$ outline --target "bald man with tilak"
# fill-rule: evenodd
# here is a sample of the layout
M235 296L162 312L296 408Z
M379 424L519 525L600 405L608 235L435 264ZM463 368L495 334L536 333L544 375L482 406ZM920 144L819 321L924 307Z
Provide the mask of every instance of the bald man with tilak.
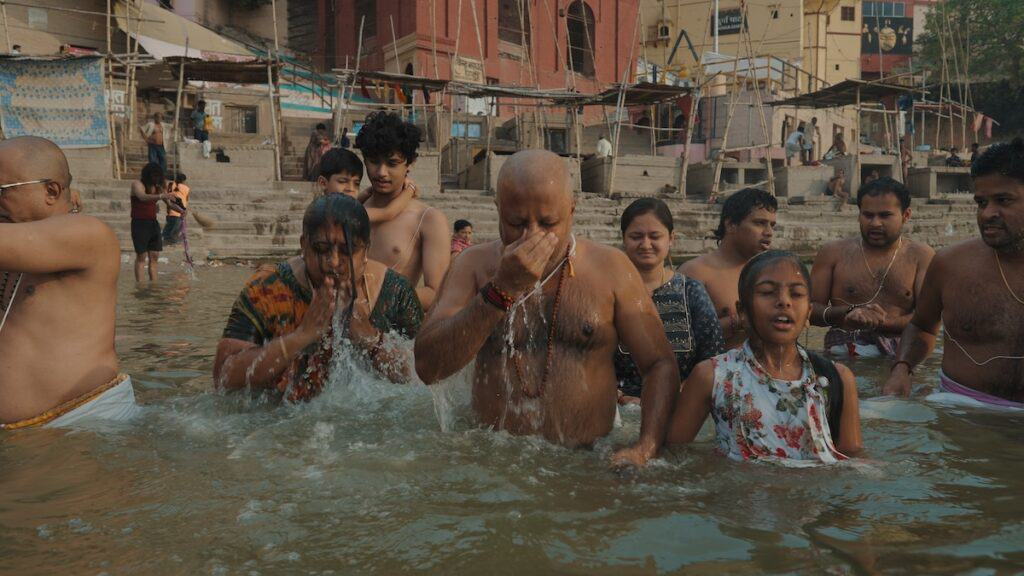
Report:
M0 429L15 429L38 426L75 426L98 420L120 420L130 418L137 410L130 380L120 374L114 339L117 277L120 265L119 243L112 229L94 217L72 213L69 166L64 155L54 143L38 137L21 137L0 141Z
M632 354L643 376L642 421L639 442L615 452L612 463L642 465L657 454L663 442L679 384L678 368L657 312L634 266L622 252L572 235L574 207L570 176L562 159L548 151L529 150L512 155L500 170L496 200L501 240L470 247L455 260L415 344L416 370L423 381L431 385L451 376L475 360L472 381L472 405L480 424L519 435L539 434L550 441L572 447L588 447L612 429L616 413L617 391L613 357L619 342Z

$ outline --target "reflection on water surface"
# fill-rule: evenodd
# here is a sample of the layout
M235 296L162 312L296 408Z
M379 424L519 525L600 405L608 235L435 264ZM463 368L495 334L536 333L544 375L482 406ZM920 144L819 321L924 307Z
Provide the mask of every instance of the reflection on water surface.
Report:
M117 344L125 369L134 377L146 417L126 427L71 433L43 429L0 437L0 553L5 573L143 574L331 574L400 572L645 574L686 569L699 573L827 572L1006 573L1024 570L1024 417L942 406L921 400L869 400L862 403L867 457L843 468L795 470L733 463L713 454L709 429L695 445L671 451L643 472L618 476L606 467L612 448L637 436L639 411L625 410L623 427L591 451L571 451L534 440L474 429L466 420L464 388L452 385L457 419L452 433L439 430L430 389L380 383L357 370L339 377L324 396L305 406L278 407L209 393L212 356L230 305L251 271L234 267L199 268L196 281L174 271L155 288L136 290L128 273L122 273ZM875 360L853 364L864 398L875 396L886 367ZM935 373L936 360L922 373Z

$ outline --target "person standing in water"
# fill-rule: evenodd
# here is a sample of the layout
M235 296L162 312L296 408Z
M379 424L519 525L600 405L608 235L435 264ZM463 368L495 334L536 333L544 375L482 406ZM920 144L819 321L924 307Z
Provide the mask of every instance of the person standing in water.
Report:
M370 239L370 222L360 202L344 194L328 194L315 198L304 213L300 255L274 266L261 267L246 284L231 310L214 362L214 384L220 389L231 391L243 389L268 390L292 402L308 400L321 393L327 382L327 371L332 354L335 311L348 309L345 338L368 359L373 368L392 381L405 382L412 378L411 364L405 352L386 337L392 331L408 339L416 334L422 319L422 310L413 290L402 276L367 257Z
M624 251L639 273L659 312L666 334L675 354L681 379L685 379L697 363L720 354L724 349L721 327L712 302L703 284L664 267L675 237L672 214L664 201L654 198L642 198L633 202L622 214L620 225L622 231ZM639 403L642 395L642 379L629 353L619 347L615 358L616 376L619 382L619 404Z
M148 268L148 277L150 281L156 281L158 277L158 259L163 247L162 234L157 215L160 201L171 201L175 196L166 191L164 173L158 164L148 163L143 168L138 181L133 181L130 188L131 236L136 257L134 263L134 274L137 284L143 281L143 272Z
M747 188L734 193L726 199L721 212L719 225L714 234L720 246L714 251L684 263L677 269L681 274L704 283L717 309L727 348L737 348L745 339L744 326L734 308L738 298L737 285L740 272L748 260L770 248L776 223L777 200L765 190Z
M638 443L615 453L614 462L642 465L660 450L679 382L677 365L655 307L629 260L618 250L575 237L572 232L574 207L570 176L561 157L543 150L526 150L512 155L499 172L496 200L501 239L467 248L457 259L415 344L416 370L428 386L449 377L475 360L471 401L480 424L519 435L538 434L552 442L572 447L589 446L612 430L618 398L613 358L619 341L630 352L644 383L641 432Z
M119 362L114 347L117 282L120 265L120 246L112 229L96 218L72 212L70 193L71 176L65 155L52 141L36 137L19 137L0 141L0 430L42 426L73 426L91 420L126 420L138 413L130 378L119 373Z
M416 199L415 187L407 175L416 161L421 132L415 125L404 121L394 113L380 112L369 115L356 138L356 147L362 151L371 185L363 203L367 209L386 209L394 202L404 202L403 194L411 187L413 198L401 212L390 220L374 222L369 257L383 263L403 276L414 286L423 283L416 291L424 309L430 309L450 264L450 234L446 215Z
M1017 137L1012 142L993 145L978 157L971 169L980 237L959 243L939 251L928 268L912 319L905 329L884 391L888 394L909 395L913 371L932 352L941 326L945 333L940 381L941 389L990 405L1024 408L1024 252L1024 141Z
M911 319L934 250L925 244L906 238L902 231L911 217L911 198L909 190L902 184L887 176L859 188L857 197L860 236L826 243L816 257L811 271L814 288L812 295L812 324L829 328L825 341L825 347L832 355L877 357L894 355L898 342L898 338Z
M797 341L809 322L811 280L806 268L794 254L770 250L750 260L740 273L738 310L747 326L748 340L740 347L698 364L683 386L668 436L668 443L688 443L694 439L710 412L715 424L718 450L735 460L765 460L798 466L802 461L837 462L862 450L858 397L854 376L846 367L803 349Z

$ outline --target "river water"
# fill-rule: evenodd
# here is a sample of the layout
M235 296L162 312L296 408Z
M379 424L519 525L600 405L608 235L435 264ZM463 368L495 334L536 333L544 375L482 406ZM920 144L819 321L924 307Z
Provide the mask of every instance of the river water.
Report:
M909 400L875 399L885 368L878 360L853 362L862 398L865 456L849 466L797 470L731 462L715 454L708 426L694 445L668 450L646 470L626 475L607 467L612 449L637 437L639 411L624 410L622 427L591 450L567 450L538 441L473 428L465 407L465 388L456 384L445 389L455 421L450 431L441 431L432 392L424 386L388 385L356 370L335 380L327 393L308 405L280 407L211 393L211 359L228 311L251 269L201 266L194 280L172 268L157 287L136 290L127 267L121 274L117 348L125 370L133 376L145 416L131 424L85 431L36 430L0 437L0 574L388 574L412 572L500 574L809 573L1012 573L1024 568L1024 416L948 405L937 395ZM933 357L919 373L935 374L939 360Z

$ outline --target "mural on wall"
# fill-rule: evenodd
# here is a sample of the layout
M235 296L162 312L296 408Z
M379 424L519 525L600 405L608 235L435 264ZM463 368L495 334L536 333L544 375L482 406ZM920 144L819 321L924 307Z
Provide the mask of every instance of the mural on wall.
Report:
M869 55L888 54L910 56L913 52L913 18L909 17L864 17L861 36L861 55Z

